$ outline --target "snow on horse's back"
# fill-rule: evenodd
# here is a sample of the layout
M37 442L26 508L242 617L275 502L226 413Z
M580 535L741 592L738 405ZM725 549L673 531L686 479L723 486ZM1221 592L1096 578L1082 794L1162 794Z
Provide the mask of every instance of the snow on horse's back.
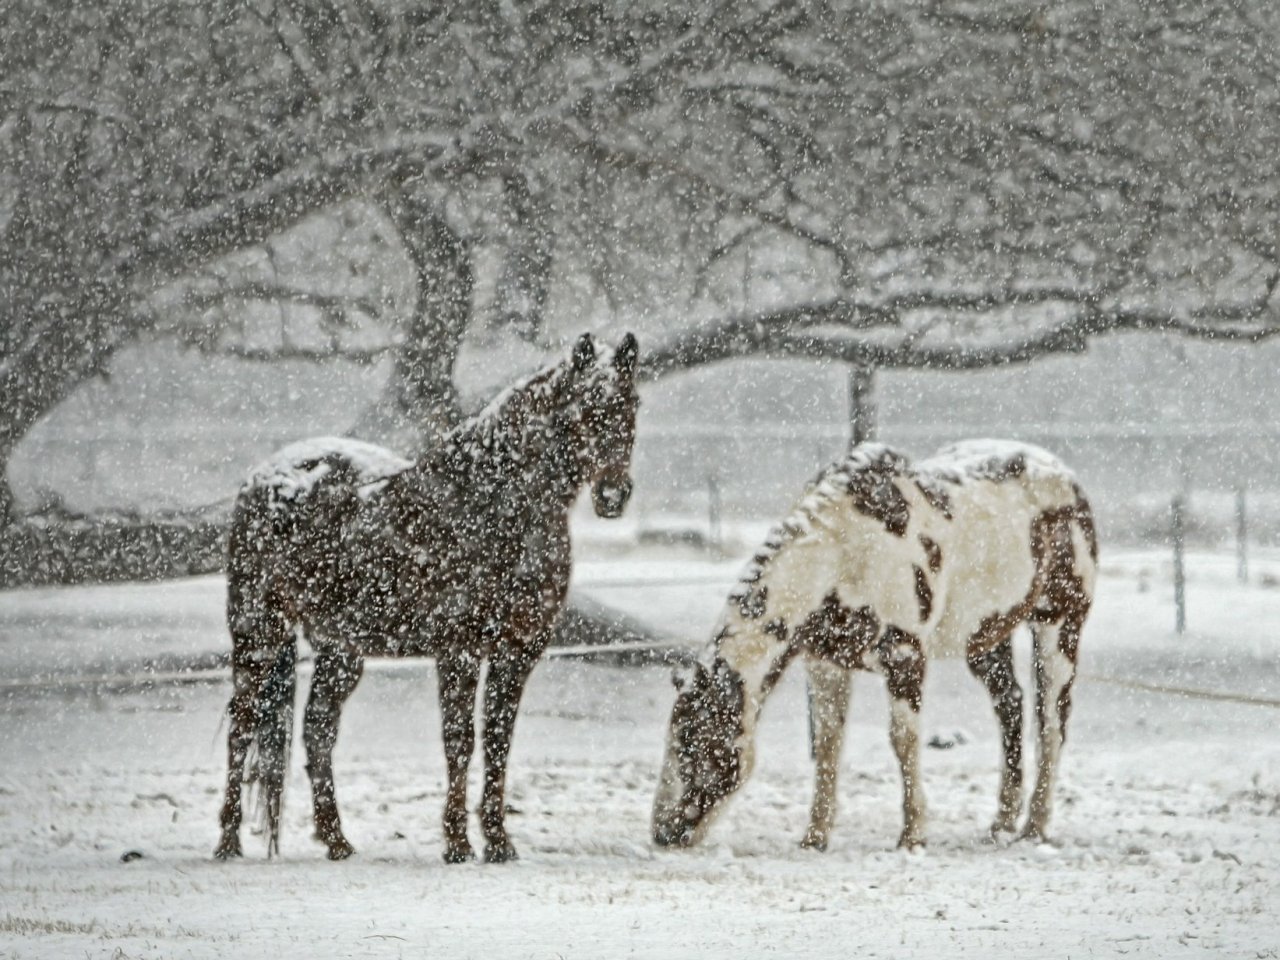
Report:
M918 774L919 716L926 663L938 657L963 657L992 695L1006 752L994 831L1011 831L1021 808L1021 690L1012 671L1011 634L1020 623L1033 625L1039 752L1037 780L1024 830L1027 836L1043 837L1050 816L1052 787L1068 715L1081 627L1091 604L1096 575L1097 544L1090 506L1073 474L1053 455L1029 444L976 439L952 445L918 463L882 443L862 444L819 476L753 557L730 595L713 641L690 677L678 679L666 760L654 812L654 837L661 843L692 843L702 837L723 800L744 781L754 763L754 733L760 707L790 661L802 653L809 664L814 698L818 779L806 845L825 847L834 814L834 785L852 669L883 673L891 696L891 738L904 774L904 846L923 843L924 804Z

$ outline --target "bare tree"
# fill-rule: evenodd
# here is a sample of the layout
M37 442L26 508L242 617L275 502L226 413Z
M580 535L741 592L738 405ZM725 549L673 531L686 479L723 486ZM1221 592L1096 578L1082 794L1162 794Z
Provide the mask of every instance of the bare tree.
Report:
M1090 337L1121 329L1163 329L1203 338L1258 339L1274 335L1280 202L1276 9L1263 2L1067 2L1033 9L1013 0L851 4L781 0L654 7L613 1L446 5L283 0L252 4L16 0L0 12L0 468L31 425L134 338L155 334L155 293L225 257L261 245L307 216L355 199L383 208L412 264L418 297L400 318L394 378L381 405L437 425L458 415L451 374L459 336L477 317L473 227L505 251L490 319L540 338L564 277L584 275L619 314L655 313L647 375L751 353L836 358L866 370L888 367L967 369L1085 348ZM13 511L7 487L0 483L0 511Z

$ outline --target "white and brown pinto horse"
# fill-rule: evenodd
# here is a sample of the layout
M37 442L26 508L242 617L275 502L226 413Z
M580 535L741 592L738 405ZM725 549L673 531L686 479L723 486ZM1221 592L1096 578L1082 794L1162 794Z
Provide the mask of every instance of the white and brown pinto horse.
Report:
M762 705L791 659L802 654L808 662L813 698L817 786L803 846L825 849L834 818L836 778L853 669L883 673L891 700L890 738L902 772L904 823L899 844L909 848L923 844L925 811L919 773L919 718L926 663L933 658L962 656L992 697L1001 729L1004 761L993 833L1013 832L1022 807L1022 693L1013 671L1011 634L1022 622L1031 624L1038 728L1037 775L1022 836L1043 839L1051 814L1052 790L1067 722L1081 630L1090 608L1096 576L1097 545L1090 506L1068 468L1040 448L1003 441L967 441L916 464L881 444L863 444L821 475L788 518L772 532L731 594L710 650L688 670L677 671L677 691L653 817L653 839L664 846L698 843L728 796L744 783L754 764L754 735Z

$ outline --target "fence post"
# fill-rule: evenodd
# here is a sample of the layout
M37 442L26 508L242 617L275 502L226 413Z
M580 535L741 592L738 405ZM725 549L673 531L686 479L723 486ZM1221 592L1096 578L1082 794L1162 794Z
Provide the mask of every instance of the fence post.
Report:
M875 371L873 367L854 363L849 369L848 381L849 385L850 448L873 438L875 431L876 410L874 400L874 391Z
M716 472L710 472L707 477L708 505L708 546L714 550L720 550L722 546L722 504L719 480Z
M1186 629L1184 548L1185 532L1184 518L1185 502L1182 494L1176 494L1171 503L1171 534L1173 549L1173 574L1176 615L1176 632L1181 635Z
M1247 542L1248 536L1246 502L1246 492L1244 487L1238 487L1236 493L1235 507L1236 519L1237 563L1237 575L1240 583L1245 585L1248 581Z

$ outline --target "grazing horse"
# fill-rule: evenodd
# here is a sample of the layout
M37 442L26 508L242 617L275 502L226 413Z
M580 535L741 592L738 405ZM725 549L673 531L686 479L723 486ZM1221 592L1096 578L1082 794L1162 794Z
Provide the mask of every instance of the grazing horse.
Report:
M567 592L571 565L569 510L583 485L590 485L597 515L619 517L631 493L629 471L638 402L635 387L636 341L629 333L610 357L598 358L590 335L578 339L569 358L515 384L414 463L362 442L329 439L296 443L253 472L237 497L229 539L227 619L233 640L228 779L216 857L240 856L241 795L247 759L253 751L250 779L258 782L269 834L268 854L278 850L282 796L292 724L297 638L304 637L316 655L303 733L317 835L335 861L355 852L340 828L331 759L342 705L357 686L366 656L436 656L448 782L444 816L445 860L453 864L474 858L467 832L466 779L474 744L474 706L482 661L488 660L483 703L485 772L480 813L487 862L507 861L517 856L504 827L505 772L518 705L529 673L547 645Z
M891 700L890 739L902 772L904 820L899 846L922 845L925 808L919 776L919 716L926 663L932 657L962 656L992 697L1002 736L1003 765L993 834L1013 831L1022 806L1022 693L1013 670L1011 634L1024 621L1032 626L1038 736L1037 776L1022 836L1043 839L1050 816L1053 784L1067 722L1081 629L1090 607L1096 575L1097 545L1090 506L1070 472L1053 456L1035 447L1000 441L970 441L954 445L915 465L883 444L863 444L820 476L787 519L771 532L731 595L708 653L676 676L677 693L653 815L653 837L661 845L691 845L701 840L724 801L748 777L754 762L754 737L761 706L791 660L802 653L808 661L813 698L816 787L804 847L825 849L834 818L837 769L853 669L883 673Z

